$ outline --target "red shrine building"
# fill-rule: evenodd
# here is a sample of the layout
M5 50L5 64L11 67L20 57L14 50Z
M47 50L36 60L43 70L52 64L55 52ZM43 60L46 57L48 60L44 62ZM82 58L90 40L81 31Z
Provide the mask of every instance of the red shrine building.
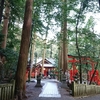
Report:
M41 72L42 72L42 67L43 69L43 74L46 78L50 73L50 72L54 71L56 67L55 66L54 67L55 63L54 59L50 58L50 59L45 58L44 60L44 64L42 58L38 58L40 59L37 59L36 63L33 63L33 65L31 77L35 77L36 76Z

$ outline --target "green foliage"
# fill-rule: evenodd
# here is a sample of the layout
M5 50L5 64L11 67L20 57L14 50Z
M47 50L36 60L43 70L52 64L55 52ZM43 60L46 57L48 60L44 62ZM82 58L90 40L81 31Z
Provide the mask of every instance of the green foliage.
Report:
M11 69L14 73L16 71L18 58L18 52L11 50L11 48L7 48L5 49L0 49L0 53L1 51L2 53L6 58L6 61L4 65L5 73L8 74L9 74L9 72Z
M92 12L97 12L99 9L99 0L95 0L95 2L92 0L81 0L82 7L82 11L87 12L87 11Z
M82 10L85 11L83 10L87 7L89 2L91 1L89 0L82 0Z
M24 11L25 1L23 0L15 0L17 1L13 0L8 0L8 1L10 4L11 11L10 12L10 21L11 23L15 23L17 19L18 20L22 20L23 19Z
M8 36L7 41L7 47L12 49L15 50L19 51L20 47L21 35L21 31L19 26L18 25L14 25L14 28L13 26L9 24Z

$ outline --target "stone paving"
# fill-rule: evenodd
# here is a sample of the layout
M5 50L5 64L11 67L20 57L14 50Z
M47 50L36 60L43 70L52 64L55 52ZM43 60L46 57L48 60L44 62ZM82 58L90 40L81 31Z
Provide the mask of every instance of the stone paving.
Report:
M72 97L66 89L61 87L61 83L59 81L52 79L45 79L41 81L42 87L35 87L36 83L36 80L32 80L32 81L28 83L27 81L26 86L26 92L27 98L23 100L100 100L100 95L97 95L85 97Z
M60 98L61 96L58 89L57 84L57 83L52 82L48 82L43 86L42 91L39 95L39 97L53 97Z

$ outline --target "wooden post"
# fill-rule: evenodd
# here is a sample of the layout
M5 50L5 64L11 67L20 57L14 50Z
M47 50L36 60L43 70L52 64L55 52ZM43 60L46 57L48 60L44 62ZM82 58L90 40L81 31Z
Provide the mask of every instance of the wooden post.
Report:
M75 96L75 82L72 82L72 96Z
M13 80L11 81L12 85L11 94L11 98L14 99L14 95L15 87L15 80Z

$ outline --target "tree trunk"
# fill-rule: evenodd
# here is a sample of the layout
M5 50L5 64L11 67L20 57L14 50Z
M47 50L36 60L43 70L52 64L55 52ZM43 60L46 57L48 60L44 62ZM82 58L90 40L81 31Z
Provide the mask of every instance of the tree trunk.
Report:
M67 69L68 69L67 56L68 56L67 51L67 10L66 12L67 8L66 10L67 6L67 0L63 0L64 4L63 7L64 5L64 9L62 9L62 14L63 18L62 25L62 38L63 42L62 40L63 44L62 42L63 54L63 73L64 75Z
M80 10L77 16L76 25L76 47L78 55L79 61L79 66L80 78L80 82L82 85L82 67L81 56L79 47L78 42L78 29L79 21L82 11L81 7L83 6L80 6Z
M33 65L34 56L35 46L36 37L36 33L34 33L33 37L34 37L33 41L30 42L33 42L29 45L31 45L30 52L30 65L29 76L28 74L29 78L28 76L29 80L28 78L29 82L31 80L31 76Z
M0 25L2 20L3 15L3 11L4 5L5 0L1 0L0 3Z
M18 100L22 100L22 94L24 93L25 96L25 82L26 84L25 78L25 74L27 65L28 57L29 46L31 34L31 30L32 20L32 12L33 0L26 0L25 11L24 17L24 21L22 33L21 45L20 50L18 62L16 75L16 79L15 92L18 97Z
M44 43L43 53L42 64L42 75L44 75L44 64L45 56L46 46L45 48L46 44L46 40L45 38Z
M50 58L52 58L52 45L51 43L50 50Z
M65 22L64 25L63 38L63 69L64 75L67 69L68 69L67 64L67 54L68 56L67 51L67 31L66 26L67 28L67 22Z
M5 49L6 48L6 44L8 31L8 25L9 19L10 7L8 2L6 0L6 4L5 13L4 20L2 33L4 36L3 43L2 41L1 48Z
M31 68L33 65L34 53L35 49L35 45L36 37L36 33L34 33L34 40L32 44L32 48L31 59Z
M60 69L63 70L63 45L61 40L60 45Z
M63 66L63 58L62 49L62 45L61 40L59 44L60 44L59 51L58 59L59 57L58 61L59 71L59 79L61 82L61 77Z

